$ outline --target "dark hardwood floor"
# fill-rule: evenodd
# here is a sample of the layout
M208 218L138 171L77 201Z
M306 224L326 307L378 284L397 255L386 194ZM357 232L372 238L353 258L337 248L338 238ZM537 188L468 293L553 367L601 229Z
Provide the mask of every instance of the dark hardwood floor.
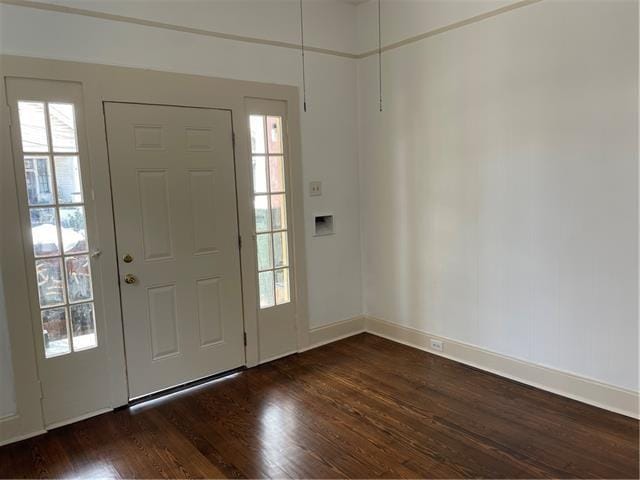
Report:
M470 477L513 478L572 477L639 478L638 421L542 391L367 334L357 336L227 377L218 381L131 408L121 410L58 429L38 437L0 448L0 477L181 477L303 477L307 478L374 477L418 477L447 478Z

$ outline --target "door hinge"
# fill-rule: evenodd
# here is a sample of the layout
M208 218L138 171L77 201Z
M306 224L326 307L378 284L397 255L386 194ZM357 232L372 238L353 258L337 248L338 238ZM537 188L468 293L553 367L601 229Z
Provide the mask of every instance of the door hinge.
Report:
M247 346L247 336L246 332L243 332L243 338L244 346Z
M238 239L238 246L240 250L242 247L242 238L239 234Z
M236 137L235 132L232 132L232 144L235 149L236 143Z

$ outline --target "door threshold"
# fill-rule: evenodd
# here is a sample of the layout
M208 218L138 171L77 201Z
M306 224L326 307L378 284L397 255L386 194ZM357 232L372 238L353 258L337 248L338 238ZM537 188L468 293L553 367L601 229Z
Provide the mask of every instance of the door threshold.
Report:
M199 387L235 376L246 369L245 365L237 368L216 374L208 376L182 384L145 395L138 397L129 400L129 403L119 408L120 409L136 407L158 400L165 400L176 395L184 393L193 389Z

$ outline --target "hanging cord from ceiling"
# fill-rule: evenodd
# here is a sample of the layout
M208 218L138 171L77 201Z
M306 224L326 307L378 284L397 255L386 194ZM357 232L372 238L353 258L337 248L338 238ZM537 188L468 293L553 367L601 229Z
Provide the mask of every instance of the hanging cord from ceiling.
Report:
M379 111L382 112L383 110L382 79L382 53L381 30L381 0L378 0L378 59L379 81Z
M303 0L299 0L300 12L300 23L301 45L301 52L302 74L303 100L303 106L304 112L307 112L307 106L306 83L305 55L304 34L303 9Z

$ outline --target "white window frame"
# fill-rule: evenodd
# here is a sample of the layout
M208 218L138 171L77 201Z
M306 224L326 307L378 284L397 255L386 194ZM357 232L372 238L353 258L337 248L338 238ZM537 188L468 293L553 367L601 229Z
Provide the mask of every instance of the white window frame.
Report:
M258 293L258 305L260 310L272 308L289 303L293 300L293 293L291 287L291 281L293 273L292 257L289 246L291 234L289 225L290 211L290 198L289 187L290 175L288 175L289 160L286 130L287 124L284 116L263 114L261 113L249 115L250 123L252 118L257 117L261 118L261 122L264 152L253 152L253 144L250 158L253 173L252 177L254 206L254 214L256 218L256 223L254 234L256 239L255 245L258 281L257 285ZM280 122L280 133L281 152L270 152L268 139L269 131L268 118L278 118ZM281 159L284 189L272 191L271 186L271 169L270 164L272 157ZM274 196L284 196L285 216L285 224L283 228L274 228L273 221L273 207L272 200ZM268 229L257 232L257 210L256 206L258 197L265 197L267 202ZM261 269L259 263L259 244L258 237L268 235L271 264L269 268ZM277 234L283 234L286 239L286 264L275 266L275 238ZM262 192L256 191L254 158L264 159L266 191ZM270 273L271 279L271 290L273 297L273 303L263 305L260 276L265 273ZM287 286L286 299L278 302L276 272L284 271L287 279Z
M19 164L20 157L15 158L19 172L21 165L25 182L26 196L19 200L27 204L29 231L31 227L31 211L38 209L54 209L57 226L57 232L58 254L36 256L32 248L31 253L33 260L30 267L36 270L36 283L38 282L37 262L48 260L59 260L61 273L63 301L54 305L42 306L39 301L40 291L37 292L37 315L34 306L34 316L39 315L41 320L40 327L44 338L45 333L42 317L45 311L64 309L65 313L68 350L63 352L48 354L46 341L43 337L42 353L47 360L63 355L67 355L98 347L98 337L96 311L94 300L94 277L91 259L93 255L91 249L92 238L87 227L87 194L86 190L87 183L82 166L83 160L78 139L78 110L83 105L70 102L52 101L46 99L34 100L32 96L30 100L18 98L17 124L16 128L21 141L22 165ZM38 151L25 151L22 140L22 118L20 114L20 105L24 102L42 104L45 126L45 134L47 142L47 149ZM73 117L76 148L74 151L56 151L53 144L53 133L50 117L50 105L70 105L73 110ZM58 192L58 180L56 170L56 158L75 157L78 161L82 198L81 202L60 203ZM27 169L25 164L28 157L37 160L46 158L49 166L50 182L49 187L52 201L47 203L29 205L27 183ZM84 216L87 247L86 251L76 252L64 252L61 209L77 207L82 209ZM89 273L91 281L91 297L84 300L76 301L71 301L69 289L69 274L67 260L72 257L86 257L89 261ZM85 347L75 347L71 311L73 305L90 304L93 311L93 321L95 333L95 343ZM36 183L39 190L41 185L40 172L36 166ZM25 243L34 243L30 231Z

